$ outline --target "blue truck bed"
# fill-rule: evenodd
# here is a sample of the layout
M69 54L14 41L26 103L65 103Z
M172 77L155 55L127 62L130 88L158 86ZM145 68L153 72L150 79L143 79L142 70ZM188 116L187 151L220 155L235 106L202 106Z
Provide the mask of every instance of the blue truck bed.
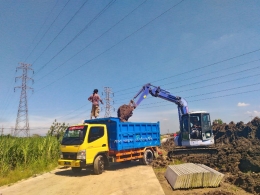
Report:
M160 146L160 129L159 122L155 123L133 122L121 122L119 118L111 117L107 118L100 118L91 120L87 120L83 121L86 123L93 124L105 124L107 127L108 131L108 135L109 149L115 151L125 150L130 149L134 149L152 146Z

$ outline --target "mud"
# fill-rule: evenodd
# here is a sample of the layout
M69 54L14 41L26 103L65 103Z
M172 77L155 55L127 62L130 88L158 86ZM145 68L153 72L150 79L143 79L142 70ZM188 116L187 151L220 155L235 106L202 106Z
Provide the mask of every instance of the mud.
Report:
M260 118L256 117L250 122L246 124L242 122L235 123L231 122L228 124L225 123L220 125L220 124L213 123L212 127L214 132L215 140L215 148L217 148L218 152L217 154L198 154L180 155L176 156L172 159L158 159L154 164L155 167L159 165L163 167L168 163L177 159L186 162L201 163L206 165L226 175L225 182L236 185L253 194L260 194ZM171 145L167 144L162 145L162 148L168 151L175 148L174 147L171 142ZM214 194L222 194L217 192Z

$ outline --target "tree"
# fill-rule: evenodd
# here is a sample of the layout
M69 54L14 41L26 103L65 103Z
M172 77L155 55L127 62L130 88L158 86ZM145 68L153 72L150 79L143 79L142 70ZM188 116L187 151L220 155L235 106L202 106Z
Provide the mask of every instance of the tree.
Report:
M58 140L61 136L62 138L64 133L65 132L69 125L68 123L67 126L64 122L62 123L57 122L57 120L55 119L50 128L47 134L49 136L53 136L57 137Z
M216 119L212 122L218 124L223 124L223 121L220 119Z

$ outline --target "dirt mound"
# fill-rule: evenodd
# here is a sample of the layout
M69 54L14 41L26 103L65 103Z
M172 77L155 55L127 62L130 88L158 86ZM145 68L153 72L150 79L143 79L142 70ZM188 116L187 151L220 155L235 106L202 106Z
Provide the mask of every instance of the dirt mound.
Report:
M205 195L235 195L235 194L230 192L218 190L214 191L212 191L202 194Z
M199 154L179 155L174 157L174 159L178 159L184 161L184 162L201 163L213 168L220 172L225 173L229 175L226 179L227 182L234 184L242 188L251 193L260 194L260 118L256 117L250 122L246 124L239 122L236 124L233 122L221 124L213 123L212 127L214 132L215 140L215 146L219 152L216 154ZM167 146L165 150L169 151L169 146ZM175 148L172 145L171 148Z

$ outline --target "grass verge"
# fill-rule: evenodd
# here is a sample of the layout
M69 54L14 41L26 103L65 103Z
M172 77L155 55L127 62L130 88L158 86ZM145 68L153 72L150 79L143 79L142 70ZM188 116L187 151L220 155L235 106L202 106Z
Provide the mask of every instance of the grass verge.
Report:
M5 176L0 177L0 186L9 185L11 185L21 180L26 179L37 176L38 174L42 174L46 172L48 172L58 167L57 162L57 161L45 165L40 163L36 163L26 167L19 166L14 170L9 171L7 175Z

